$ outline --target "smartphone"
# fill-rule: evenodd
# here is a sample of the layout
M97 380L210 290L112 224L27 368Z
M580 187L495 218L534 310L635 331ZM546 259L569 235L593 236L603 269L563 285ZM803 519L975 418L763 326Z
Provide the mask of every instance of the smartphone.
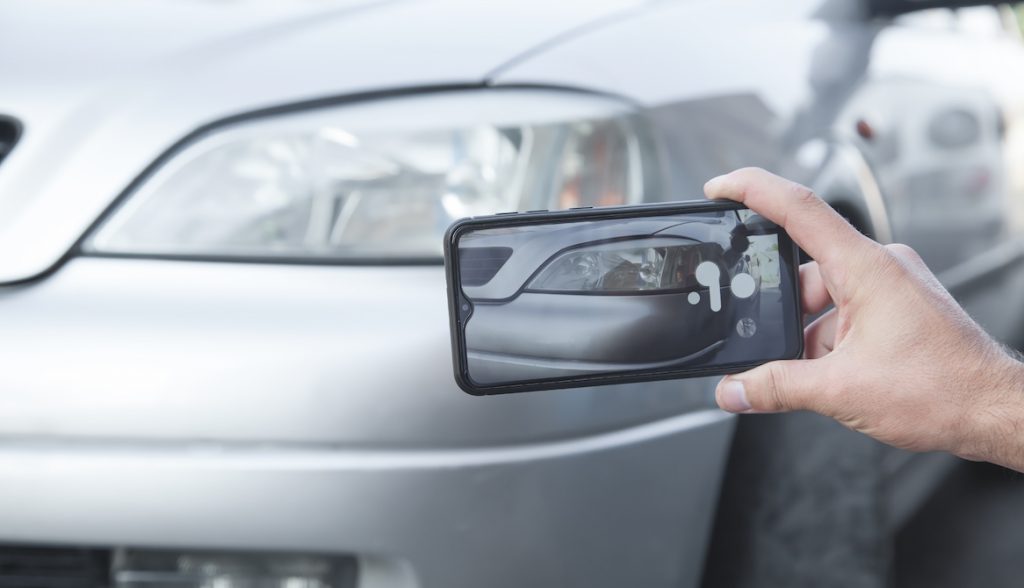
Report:
M469 394L482 395L735 373L772 360L798 358L804 350L799 296L797 247L779 226L732 202L701 201L675 203L502 214L458 220L445 235L445 254L454 372L457 384Z

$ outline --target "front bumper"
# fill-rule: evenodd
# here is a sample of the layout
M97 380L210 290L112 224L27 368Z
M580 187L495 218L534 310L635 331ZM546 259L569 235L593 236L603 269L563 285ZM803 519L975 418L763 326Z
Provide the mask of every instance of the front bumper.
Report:
M283 447L84 443L5 442L0 449L0 535L5 542L326 552L389 560L409 570L407 585L446 587L591 586L693 586L698 581L723 461L709 449L727 444L733 420L715 411L702 411L612 433L542 444L459 450L365 450L324 447Z

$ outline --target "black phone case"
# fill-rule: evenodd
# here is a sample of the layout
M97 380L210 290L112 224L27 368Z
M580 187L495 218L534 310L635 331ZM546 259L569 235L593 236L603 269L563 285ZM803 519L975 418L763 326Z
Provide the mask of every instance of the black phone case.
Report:
M493 215L465 218L455 222L447 229L444 239L444 253L454 374L457 385L466 393L477 396L676 379L737 373L768 362L757 361L679 369L615 373L550 380L529 381L483 386L474 383L468 374L465 339L463 329L465 319L460 312L461 294L457 240L462 233L472 229L495 228L559 222L576 222L585 220L627 218L706 211L745 210L746 206L730 201L699 200L609 207L584 207L552 212L546 210L500 213ZM779 251L788 250L792 271L786 272L790 278L789 316L795 317L795 323L789 331L794 334L794 352L778 359L795 359L802 356L804 348L798 268L799 250L784 231L779 231Z

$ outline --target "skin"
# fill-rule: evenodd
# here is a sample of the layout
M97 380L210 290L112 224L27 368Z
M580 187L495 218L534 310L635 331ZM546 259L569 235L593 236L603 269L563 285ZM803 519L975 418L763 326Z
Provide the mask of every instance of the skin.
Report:
M805 328L805 359L772 362L721 380L715 394L720 408L735 413L762 413L809 410L831 417L850 428L897 447L918 451L947 451L971 460L985 460L1024 472L1024 365L992 339L966 314L911 248L899 244L883 246L865 237L808 188L756 168L746 168L709 180L704 189L708 198L736 200L783 227L796 243L815 260L799 268L804 313L812 316L834 307Z

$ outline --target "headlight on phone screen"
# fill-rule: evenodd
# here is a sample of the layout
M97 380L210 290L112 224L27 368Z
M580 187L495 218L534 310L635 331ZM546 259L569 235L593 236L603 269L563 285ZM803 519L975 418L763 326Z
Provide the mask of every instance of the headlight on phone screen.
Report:
M444 229L459 217L503 211L635 203L645 198L646 137L628 106L614 100L577 93L534 90L480 90L429 94L318 108L231 124L203 134L174 153L123 200L85 245L87 251L125 254L347 260L372 259L439 259Z
M549 261L528 285L527 290L567 293L587 293L602 294L679 291L700 287L695 278L697 265L706 260L718 261L721 250L720 246L675 238L652 238L609 242L569 250Z

